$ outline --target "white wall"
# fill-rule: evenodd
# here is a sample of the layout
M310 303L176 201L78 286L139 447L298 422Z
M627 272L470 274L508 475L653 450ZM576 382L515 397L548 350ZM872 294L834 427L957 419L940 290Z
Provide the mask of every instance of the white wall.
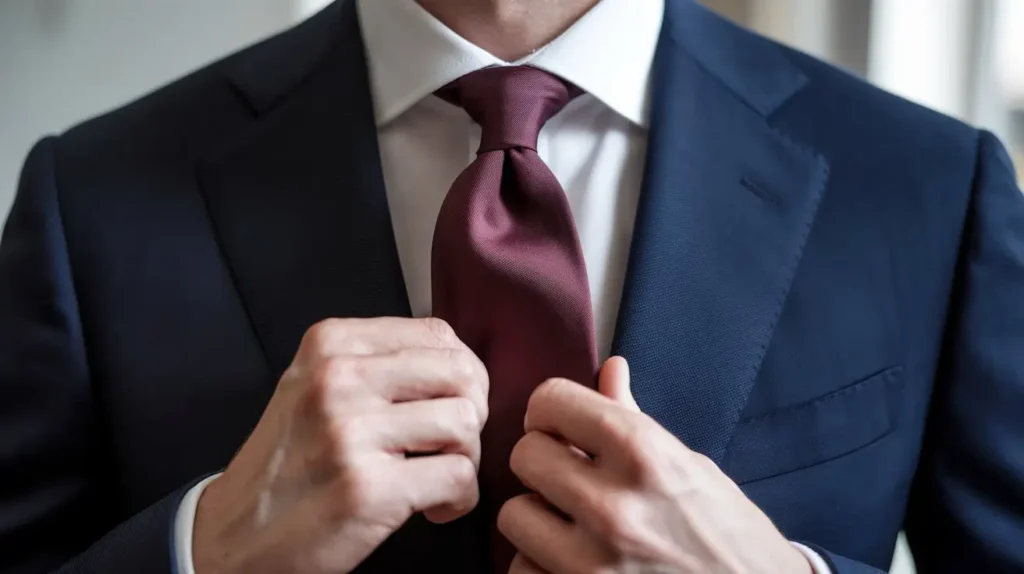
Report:
M973 87L971 74L973 50L970 24L976 0L876 0L873 11L872 40L869 68L872 81L899 95L926 105L947 114L963 118L968 116L970 91Z
M295 0L295 12L301 17L309 16L330 4L332 0Z
M4 219L12 199L21 165L31 145L43 134L61 131L81 120L125 102L196 67L290 24L298 13L292 3L282 0L0 0L0 223Z
M1024 0L995 0L995 24L993 32L999 43L995 56L995 66L998 80L1006 91L1007 97L1015 106L1024 107Z

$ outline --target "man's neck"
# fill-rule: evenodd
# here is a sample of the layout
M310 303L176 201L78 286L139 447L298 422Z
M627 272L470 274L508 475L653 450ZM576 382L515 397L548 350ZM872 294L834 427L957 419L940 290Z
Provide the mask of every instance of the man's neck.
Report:
M515 61L546 45L567 29L600 0L417 0L421 6L459 35L502 60Z

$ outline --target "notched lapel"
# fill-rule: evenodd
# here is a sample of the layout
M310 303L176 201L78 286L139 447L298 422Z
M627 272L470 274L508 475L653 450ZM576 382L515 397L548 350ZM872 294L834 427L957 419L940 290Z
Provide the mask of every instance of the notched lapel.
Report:
M721 461L754 382L789 290L827 181L828 165L824 158L774 130L766 117L806 81L788 63L735 43L741 32L723 28L716 33L708 27L726 25L687 3L671 3L657 58L648 159L614 348L631 362L636 400L644 410L695 450ZM689 19L687 34L704 34L693 50L676 40L681 18ZM715 50L742 50L737 59L750 58L749 64L723 63ZM742 65L762 66L744 78ZM720 76L714 71L723 65L727 71Z
M409 308L395 245L379 161L373 112L361 42L352 2L338 3L303 26L292 42L301 53L292 61L287 55L288 47L257 53L235 70L234 81L260 115L252 129L202 163L198 174L225 257L275 376L279 376L290 362L306 329L319 320L330 317L408 316ZM272 75L287 61L301 62L315 59L314 69L304 78L292 73L272 81L294 82L286 95L264 83L261 69ZM321 34L333 39L326 48ZM314 59L306 52L321 49Z

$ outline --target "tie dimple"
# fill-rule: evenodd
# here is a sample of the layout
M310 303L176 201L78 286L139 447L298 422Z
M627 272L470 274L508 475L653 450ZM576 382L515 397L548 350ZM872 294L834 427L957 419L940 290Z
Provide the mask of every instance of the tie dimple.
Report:
M459 78L439 91L438 95L453 104L462 107L473 120L482 127L481 142L478 153L516 148L535 150L539 133L544 124L580 93L579 89L548 73L535 68L523 66L486 68Z

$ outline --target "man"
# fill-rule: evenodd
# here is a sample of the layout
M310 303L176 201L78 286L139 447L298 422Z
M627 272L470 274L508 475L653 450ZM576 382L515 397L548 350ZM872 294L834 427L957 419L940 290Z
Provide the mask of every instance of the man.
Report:
M339 0L307 23L180 80L126 107L39 143L29 156L0 250L0 571L18 573L459 572L751 572L864 574L887 567L898 530L907 529L921 573L1019 572L1024 566L1024 207L1007 155L994 137L881 92L831 67L730 25L688 0L467 1Z

